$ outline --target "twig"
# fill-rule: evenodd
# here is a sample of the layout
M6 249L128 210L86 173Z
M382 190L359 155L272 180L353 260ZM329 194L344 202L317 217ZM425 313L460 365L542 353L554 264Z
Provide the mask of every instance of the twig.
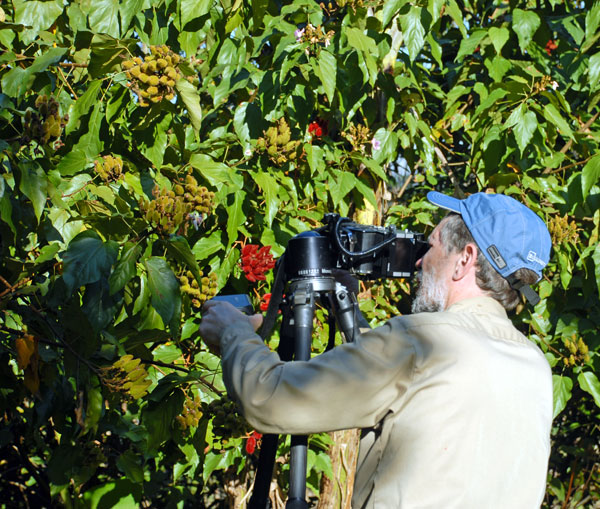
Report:
M64 82L70 91L76 101L79 98L69 83L61 68L59 65L58 70Z
M577 131L582 133L586 132L589 128L596 120L600 115L600 109ZM573 143L574 138L572 138L561 148L560 153L565 154L571 147ZM546 167L543 173L546 174L552 171L552 167Z
M73 63L65 62L62 62L58 63L59 68L60 67L71 68L87 68L89 64L83 63Z

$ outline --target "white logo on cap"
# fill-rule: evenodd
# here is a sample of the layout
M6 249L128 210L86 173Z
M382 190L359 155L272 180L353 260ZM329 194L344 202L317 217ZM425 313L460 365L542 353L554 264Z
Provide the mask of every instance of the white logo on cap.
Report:
M531 251L529 251L527 256L527 260L530 261L535 262L543 266L545 266L545 262L539 258L535 252Z

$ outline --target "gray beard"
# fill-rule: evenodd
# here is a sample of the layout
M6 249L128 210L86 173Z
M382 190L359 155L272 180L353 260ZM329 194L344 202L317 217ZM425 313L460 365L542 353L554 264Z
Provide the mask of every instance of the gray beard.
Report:
M419 284L416 295L411 307L412 313L429 312L433 312L444 311L448 294L447 285L442 281L440 281L435 272L430 270L424 274L422 270L417 273L417 277Z

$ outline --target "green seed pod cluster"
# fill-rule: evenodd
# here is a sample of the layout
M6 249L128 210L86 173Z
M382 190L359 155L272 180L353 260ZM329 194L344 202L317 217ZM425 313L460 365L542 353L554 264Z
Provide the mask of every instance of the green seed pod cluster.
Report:
M227 398L213 400L209 404L203 403L203 412L207 417L212 418L213 434L221 439L236 438L244 436L251 432L252 428L243 417L239 414L235 403Z
M35 110L28 108L25 113L24 126L24 131L21 139L22 143L28 143L33 140L43 145L59 139L68 117L61 117L59 110L59 104L53 96L39 95L35 102Z
M217 294L217 274L211 271L206 277L202 271L200 271L201 280L197 281L190 270L185 273L185 274L179 277L181 285L181 291L189 296L194 307L200 308L205 302L213 297Z
M172 100L175 95L175 83L183 76L178 67L181 57L172 51L165 45L150 46L151 54L143 58L137 57L123 62L122 66L129 81L128 86L137 94L140 106L146 107L153 103L157 103L163 100Z
M574 366L578 364L586 363L590 361L589 348L580 336L578 339L574 333L571 338L564 338L563 340L564 344L568 351L568 353L563 357L563 361L566 366Z
M162 234L167 235L174 233L183 225L185 231L187 231L187 222L188 216L192 210L192 205L185 201L184 197L175 191L155 186L153 193L154 199L149 201L144 198L140 198L139 205L140 209L144 214L145 218L157 228Z
M272 126L263 132L263 137L258 138L257 143L257 150L268 154L270 160L277 165L282 165L289 161L295 160L297 156L297 149L301 142L298 140L292 140L290 128L285 119L281 118L276 126Z
M214 193L210 191L205 187L199 186L197 181L192 174L186 174L184 185L179 184L175 186L175 191L179 196L183 195L185 201L191 205L192 211L198 212L201 214L208 214L211 210L214 197Z
M548 229L551 236L553 245L560 245L565 242L576 243L579 238L579 234L577 230L577 223L573 220L569 221L569 217L566 213L564 216L554 215L548 222Z
M202 409L202 403L199 396L197 394L194 399L188 398L184 401L184 407L181 414L176 417L176 419L181 429L185 430L191 427L196 427L203 414Z
M103 369L103 383L112 390L127 393L136 400L147 394L147 389L152 384L151 380L147 379L148 374L145 368L141 363L141 358L135 358L130 353L121 357L110 366Z
M123 162L121 158L110 155L102 156L102 160L94 162L94 171L106 182L111 182L119 180L123 175Z

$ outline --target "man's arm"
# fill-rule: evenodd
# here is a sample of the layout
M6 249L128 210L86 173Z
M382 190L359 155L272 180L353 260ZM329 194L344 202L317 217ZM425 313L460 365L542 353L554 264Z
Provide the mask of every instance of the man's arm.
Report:
M199 333L209 341L220 340L224 381L229 393L240 405L247 420L258 430L264 432L303 434L349 428L373 426L386 415L391 404L401 398L410 378L415 352L410 336L398 333L390 323L361 335L355 342L337 347L308 361L282 362L277 354L269 350L254 330L260 318L247 317L233 308L225 309L223 304L211 304L205 311Z

